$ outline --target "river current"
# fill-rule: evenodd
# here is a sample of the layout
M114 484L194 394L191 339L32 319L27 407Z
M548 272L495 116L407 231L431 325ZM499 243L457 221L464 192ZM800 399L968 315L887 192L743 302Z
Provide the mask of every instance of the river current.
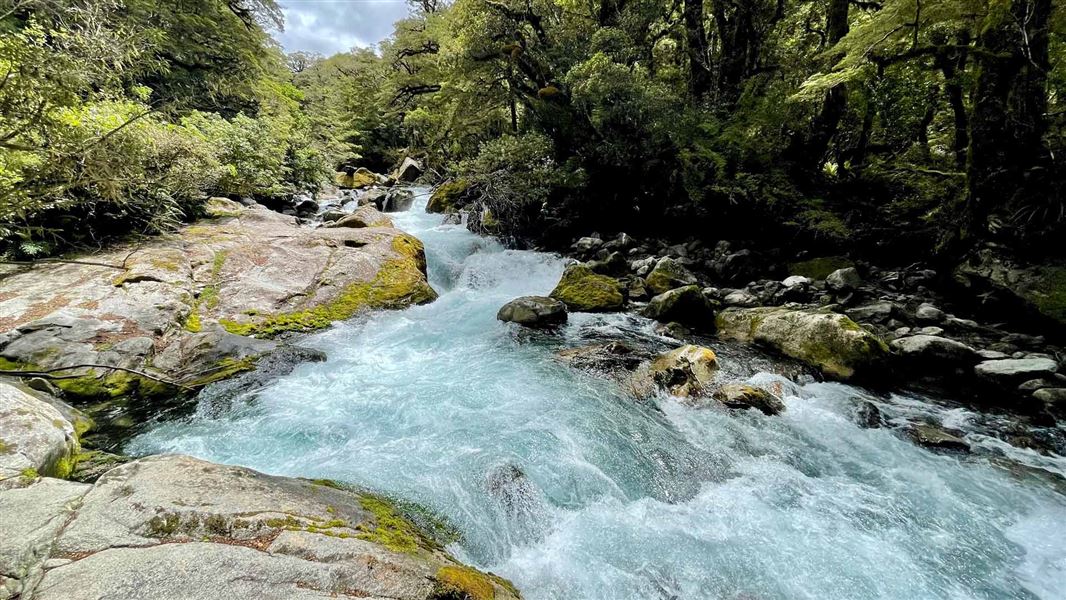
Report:
M426 506L444 517L463 537L448 548L456 557L513 580L527 600L628 599L1066 599L1066 460L1014 449L980 432L984 416L913 395L876 396L845 384L809 382L798 384L758 370L772 361L712 342L723 365L744 363L754 380L776 380L787 390L786 411L778 416L688 406L665 396L649 402L633 401L615 382L569 369L554 359L555 350L599 339L633 338L668 347L649 322L629 315L573 315L565 329L556 335L527 335L495 320L498 307L517 296L549 293L563 271L564 260L551 254L511 250L425 212L426 191L421 189L412 211L390 215L399 227L425 242L431 283L442 295L432 304L351 320L299 342L326 352L326 362L305 364L250 396L220 403L205 393L192 415L157 422L126 445L127 454L177 452L281 475L330 478L370 488ZM967 431L966 441L986 451L971 455L937 454L913 445L891 427L864 430L852 418L859 398L877 404L892 426L920 417Z

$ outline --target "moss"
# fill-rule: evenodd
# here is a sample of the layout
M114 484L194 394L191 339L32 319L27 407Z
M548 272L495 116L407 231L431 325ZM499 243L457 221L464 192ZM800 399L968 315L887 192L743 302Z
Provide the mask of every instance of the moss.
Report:
M235 376L240 373L253 370L259 358L259 354L239 359L230 357L224 358L218 361L214 367L198 377L185 383L191 387L200 387Z
M147 523L149 535L156 537L162 537L170 535L178 531L180 524L180 516L175 513L165 513L167 514L153 516Z
M352 189L360 189L374 185L377 181L376 177L368 171L362 170L358 170L350 174L343 172L337 172L335 182L338 187Z
M1066 267L1048 266L1037 269L1038 275L1035 280L1035 284L1023 294L1041 313L1061 323L1066 323Z
M311 481L311 485L317 486L340 490L344 490L345 489L342 485L335 481L328 479L315 479Z
M495 588L490 577L472 568L460 566L446 566L440 568L435 575L437 585L433 597L440 600L450 599L477 600L493 600L495 596Z
M0 454L10 454L16 451L17 447L6 442L2 439L0 439Z
M29 480L37 480L40 476L36 468L29 467L24 469L20 472L20 476L24 479Z
M789 264L789 275L796 275L808 277L814 280L823 280L836 270L854 266L854 263L846 257L837 256L817 258Z
M220 276L227 257L225 250L215 252L213 259L209 282L200 293L192 304L192 309L184 324L184 329L192 333L199 333L202 329L202 321L200 312L202 308L209 310L214 309L218 303L221 284Z
M347 319L365 309L390 308L401 308L414 304L422 304L433 300L438 296L425 279L425 259L421 242L410 236L402 235L393 240L393 247L402 257L385 263L371 282L351 284L330 302L297 312L266 315L258 321L243 323L221 318L218 322L230 333L246 336L271 337L290 331L310 331L330 326L333 322Z
M368 530L364 524L359 524L358 529L363 530L356 536L361 539L377 543L393 551L410 554L417 552L420 547L427 547L432 545L422 535L413 523L401 515L388 500L380 496L369 494L363 494L360 498L361 506L373 515L374 519L373 529Z
M566 268L560 281L556 287L551 293L551 297L561 300L572 310L590 312L617 310L622 306L624 300L620 290L621 286L616 280L610 277L594 273L590 268L584 265L572 265Z
M448 213L455 212L461 205L465 195L470 187L470 183L462 179L447 182L437 187L434 191L430 198L426 208L427 212L438 213Z

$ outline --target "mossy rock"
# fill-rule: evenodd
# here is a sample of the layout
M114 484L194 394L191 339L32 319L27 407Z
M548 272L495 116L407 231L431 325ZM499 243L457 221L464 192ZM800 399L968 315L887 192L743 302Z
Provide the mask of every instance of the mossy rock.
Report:
M445 182L436 188L430 198L426 207L426 212L437 213L449 213L456 212L462 205L466 195L471 186L468 181L461 179Z
M337 172L335 182L338 187L348 189L360 189L368 187L377 183L378 179L373 173L366 169L360 168L350 174L346 172Z
M855 266L850 259L840 256L831 256L829 257L822 257L789 264L788 271L789 275L795 275L807 277L817 281L823 280L836 270Z
M564 272L560 281L549 296L565 303L570 310L582 312L606 312L619 310L623 306L624 298L621 292L622 286L618 281L608 276L594 273L589 267L583 264L575 264L567 267Z
M814 366L830 377L843 380L858 378L873 378L887 363L889 356L888 346L882 339L864 329L847 317L841 314L774 307L749 309L728 309L718 314L716 321L719 337L763 346Z
M662 294L673 289L694 284L698 281L695 276L673 258L665 257L658 261L645 280L647 286L655 295Z
M437 570L435 577L437 584L431 597L434 600L494 600L502 596L517 599L522 597L516 588L507 580L490 573L485 573L473 568L459 565L446 565Z

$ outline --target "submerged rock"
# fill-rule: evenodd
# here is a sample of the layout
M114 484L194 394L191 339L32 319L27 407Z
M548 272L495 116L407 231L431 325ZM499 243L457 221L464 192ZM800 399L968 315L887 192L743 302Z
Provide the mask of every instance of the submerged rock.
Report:
M567 309L564 303L553 298L540 296L524 296L511 301L504 305L497 314L497 319L506 322L513 322L528 327L536 328L556 326L567 322Z
M13 554L10 544L18 544L22 560L16 571L2 563L3 573L29 573L27 577L3 583L18 596L43 600L75 600L113 597L206 599L227 598L312 598L338 596L424 599L452 597L519 598L517 591L505 580L458 563L384 497L350 490L328 481L310 481L265 475L245 468L219 465L188 457L173 455L140 459L112 469L91 486L45 479L25 489L0 492L2 514L32 515L26 525L56 524L22 531L12 541L7 524L0 546L0 563Z
M604 344L597 344L563 350L556 353L556 358L571 367L586 371L603 374L616 374L620 372L628 372L637 369L641 363L650 358L650 353L642 351L621 342L611 342Z
M785 409L783 402L776 396L763 388L745 384L727 384L720 387L713 392L712 397L726 407L734 409L756 409L767 415L777 415Z
M549 296L565 303L570 310L582 312L604 312L617 310L622 307L624 300L621 291L621 284L616 280L610 277L594 273L588 266L581 264L567 266L560 281Z
M826 375L840 379L868 376L884 365L888 355L888 347L881 339L862 328L845 316L838 314L780 307L766 307L747 309L731 308L719 313L716 319L719 337L764 346L818 368Z
M939 427L928 424L919 424L912 427L907 431L908 435L913 441L919 445L930 448L947 450L962 451L968 452L970 448L969 444L960 438L951 434Z
M652 298L642 312L643 316L665 323L675 322L694 327L705 329L710 329L714 323L714 308L697 285L690 285L665 292Z

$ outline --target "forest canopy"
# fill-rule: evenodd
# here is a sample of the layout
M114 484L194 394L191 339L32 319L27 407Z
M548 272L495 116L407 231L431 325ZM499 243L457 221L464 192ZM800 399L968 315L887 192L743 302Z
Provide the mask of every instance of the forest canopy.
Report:
M464 201L496 216L495 232L515 243L557 247L588 231L645 233L667 238L741 239L876 253L902 262L933 253L951 261L977 244L998 243L1028 254L1060 253L1066 206L1063 196L1064 88L1063 10L1053 0L599 0L422 0L381 45L325 57L299 52L284 55L266 32L282 23L274 0L20 0L7 0L0 45L2 138L0 236L25 255L92 241L112 222L134 222L137 230L158 232L193 214L206 195L275 197L319 190L338 168L364 166L380 173L408 154L424 159L433 178L463 182ZM101 224L73 231L63 219Z

